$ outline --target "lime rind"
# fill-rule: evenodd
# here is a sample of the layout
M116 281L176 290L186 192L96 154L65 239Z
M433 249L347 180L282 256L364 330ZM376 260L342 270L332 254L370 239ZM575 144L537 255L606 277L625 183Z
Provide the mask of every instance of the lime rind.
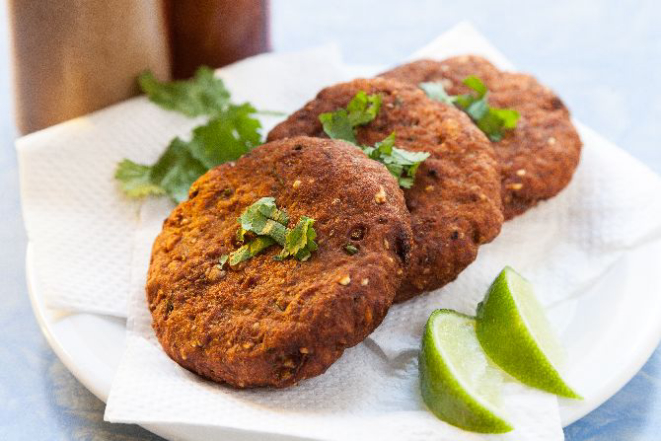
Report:
M450 310L436 310L430 317L426 325L420 359L421 392L425 403L436 416L448 423L466 430L482 433L505 433L514 429L500 414L496 407L501 381L500 375L489 363L487 358L481 349L475 333L475 319Z
M563 397L581 399L583 398L569 386L562 377L559 371L562 349L556 338L540 304L536 301L531 285L510 267L506 267L499 275L489 289L482 303L478 306L476 330L478 339L483 349L493 362L510 375L525 384Z

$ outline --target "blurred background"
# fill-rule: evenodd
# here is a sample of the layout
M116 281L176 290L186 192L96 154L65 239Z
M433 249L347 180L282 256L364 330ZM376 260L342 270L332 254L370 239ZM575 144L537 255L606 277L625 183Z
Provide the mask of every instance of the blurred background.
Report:
M661 173L661 94L659 90L661 66L661 6L654 0L621 2L616 0L558 0L553 2L509 1L393 1L336 0L328 3L301 0L235 1L231 12L202 14L185 10L194 2L172 2L167 16L153 15L155 0L135 1L130 9L115 8L116 2L71 0L41 1L0 0L0 226L1 299L0 320L0 439L61 440L141 440L158 438L137 427L102 423L103 405L80 385L57 360L40 333L31 311L25 285L24 258L26 241L20 214L18 178L13 142L19 131L28 132L73 115L88 106L103 107L105 101L116 101L137 92L132 81L105 89L94 82L74 90L66 84L85 84L91 74L68 78L61 69L62 65L84 73L87 68L109 83L146 63L162 76L184 77L194 69L196 59L208 57L206 63L216 66L262 50L291 51L332 42L339 45L348 63L393 65L461 20L469 20L521 70L530 72L557 91L577 118ZM634 420L619 424L638 405L626 389L599 409L566 430L567 440L656 439L661 421L661 396L649 414L658 416L655 423ZM111 58L121 53L97 51L97 61L76 67L75 45L103 44L105 36L115 33L126 66ZM89 42L76 37L66 16L74 8L111 12L118 22L112 22L99 12L86 18L81 28ZM643 370L627 388L661 390ZM150 37L166 30L181 46L167 47ZM69 50L53 51L58 37L71 37ZM34 12L37 3L63 15ZM191 47L203 48L208 43L209 53L190 51ZM21 18L11 31L10 15ZM649 362L645 370L657 368ZM11 15L8 1L14 5Z

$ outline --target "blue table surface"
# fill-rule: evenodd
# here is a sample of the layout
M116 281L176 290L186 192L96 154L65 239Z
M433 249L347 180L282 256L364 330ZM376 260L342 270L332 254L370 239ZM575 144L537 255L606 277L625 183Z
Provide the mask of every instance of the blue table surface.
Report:
M522 70L533 72L561 95L575 116L647 164L657 172L661 172L661 133L658 128L661 117L661 5L654 0L622 2L616 0L598 1L559 0L552 2L510 1L417 1L413 2L344 0L331 2L313 2L302 0L272 0L272 45L275 51L294 50L329 42L337 42L343 50L347 62L365 64L394 63L460 20L469 19ZM150 440L159 438L136 426L104 423L102 419L104 405L83 387L58 360L41 334L31 311L26 289L24 263L26 240L21 215L10 98L6 12L5 0L0 0L0 288L2 303L0 310L0 440ZM564 430L570 441L615 440L657 441L661 438L661 350L657 350L642 370L617 394L598 409Z

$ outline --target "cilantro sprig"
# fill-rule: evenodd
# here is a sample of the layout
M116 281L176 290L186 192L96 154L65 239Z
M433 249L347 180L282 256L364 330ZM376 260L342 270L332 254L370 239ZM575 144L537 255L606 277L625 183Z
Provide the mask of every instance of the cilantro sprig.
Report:
M221 80L215 77L213 70L204 66L198 69L191 80L175 81L167 83L158 81L150 71L143 72L138 78L139 86L152 102L166 109L179 112L190 117L209 115L213 115L230 104L230 94Z
M238 219L240 226L237 236L238 241L244 243L240 248L229 254L221 256L219 263L221 267L228 262L230 266L234 266L255 256L273 245L279 245L283 247L281 252L273 258L280 261L292 257L300 261L306 261L311 257L311 253L317 250L318 246L314 240L316 236L316 232L313 227L315 220L306 216L302 216L293 228L287 228L289 217L286 211L277 208L274 197L263 197L245 209Z
M325 113L319 115L319 119L323 126L324 131L330 138L343 140L358 145L354 131L355 127L367 124L376 118L381 106L382 98L380 94L374 94L368 95L363 91L359 91L352 99L344 110L341 108L333 112Z
M400 186L407 189L413 186L415 174L420 164L429 157L429 153L410 151L394 147L395 137L394 132L380 142L378 142L372 147L364 147L362 148L368 157L384 164L390 173L396 177Z
M400 187L408 189L412 187L417 169L421 163L429 157L429 153L423 152L414 152L394 147L395 137L395 132L373 146L362 146L358 144L355 134L356 127L367 124L376 118L381 107L382 99L380 94L369 94L360 90L352 99L345 109L341 108L333 112L324 113L318 116L324 131L331 139L340 139L351 143L357 146L369 157L385 165L388 170L397 180Z
M306 261L311 257L311 253L317 250L318 246L314 240L316 237L316 232L313 227L315 220L306 216L301 216L297 224L291 229L287 230L284 247L280 254L275 258L278 260L283 260L288 257L293 257L300 261Z
M248 103L235 104L230 101L231 96L221 79L215 77L211 68L201 67L192 79L184 81L160 82L149 72L143 73L138 81L141 88L152 102L166 109L179 112L189 117L208 116L206 123L194 129L190 140L185 141L178 137L173 139L159 159L152 165L141 164L125 159L119 163L114 177L119 181L121 189L130 197L141 197L151 195L167 195L177 203L186 199L191 184L201 175L209 169L226 162L236 160L262 142L261 123L254 116L259 112Z
M465 94L453 96L448 94L445 90L441 82L428 82L420 83L419 86L430 98L448 104L455 105L469 115L481 131L483 131L491 141L496 142L502 140L505 131L514 129L520 116L516 110L511 109L491 107L488 103L488 90L485 84L476 76L470 76L464 79L463 83L476 93Z

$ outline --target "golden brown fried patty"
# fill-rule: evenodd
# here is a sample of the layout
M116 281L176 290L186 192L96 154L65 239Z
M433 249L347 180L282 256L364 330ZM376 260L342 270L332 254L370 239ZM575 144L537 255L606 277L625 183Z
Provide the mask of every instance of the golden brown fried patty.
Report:
M205 377L239 387L268 386L284 387L323 373L346 349L364 340L383 319L402 280L404 264L411 245L411 231L404 199L394 178L379 164L369 159L355 147L340 141L300 137L264 144L234 163L223 164L199 178L190 189L189 200L179 204L164 223L163 230L154 243L147 285L147 298L157 336L168 355L180 365ZM261 198L273 195L278 208L288 210L291 227L304 215L314 218L319 249L305 263L296 260L274 261L274 256L283 248L275 246L233 268L218 266L220 256L236 250L237 219L246 208ZM344 248L351 243L360 251L350 256Z
M505 218L510 219L524 212L541 201L552 197L561 191L570 181L579 161L582 143L570 120L569 112L561 100L549 89L537 82L535 78L525 74L500 71L487 60L476 56L459 56L442 61L422 60L403 65L381 75L387 78L394 79L417 85L422 82L442 81L448 93L455 95L470 92L462 82L467 76L474 75L480 78L489 89L489 103L495 107L516 109L521 115L515 130L507 132L503 140L493 143L501 167L502 195Z
M410 212L414 242L405 280L397 294L396 302L403 301L423 292L438 288L455 279L460 272L475 259L479 245L491 241L499 232L503 220L499 190L500 181L494 152L485 135L475 127L464 113L451 106L430 100L424 93L415 87L394 81L377 78L368 80L362 79L329 87L321 91L317 97L272 130L267 137L271 140L300 135L325 137L318 115L345 107L358 91L382 94L382 106L377 118L357 131L357 140L364 145L371 145L396 131L396 146L410 150L430 152L431 156L418 169L414 186L405 192L407 206Z

